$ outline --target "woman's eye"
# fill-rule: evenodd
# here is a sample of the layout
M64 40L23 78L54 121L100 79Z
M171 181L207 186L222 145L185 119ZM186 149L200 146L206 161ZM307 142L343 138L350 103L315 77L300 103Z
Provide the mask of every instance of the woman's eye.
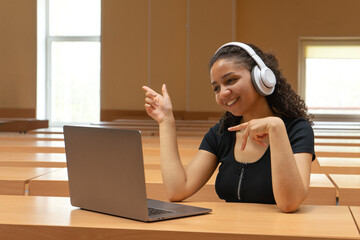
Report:
M213 88L214 92L217 92L221 89L219 88L221 87L217 86Z
M236 81L236 79L235 78L231 78L226 81L229 85L230 84Z

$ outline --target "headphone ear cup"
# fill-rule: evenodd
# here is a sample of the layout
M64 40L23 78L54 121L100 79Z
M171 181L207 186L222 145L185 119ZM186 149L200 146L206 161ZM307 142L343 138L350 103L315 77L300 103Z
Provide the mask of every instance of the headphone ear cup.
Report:
M252 69L251 74L251 79L254 87L259 94L264 95L264 94L261 89L260 80L261 82L260 70L258 66L257 65Z
M275 88L275 84L273 87L269 88L265 86L261 77L261 72L260 68L256 65L252 70L251 72L251 76L252 82L254 86L258 93L264 96L268 96L268 95L272 94Z

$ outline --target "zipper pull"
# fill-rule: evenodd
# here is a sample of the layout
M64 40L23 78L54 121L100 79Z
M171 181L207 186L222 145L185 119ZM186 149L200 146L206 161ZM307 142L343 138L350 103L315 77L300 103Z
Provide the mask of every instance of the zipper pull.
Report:
M238 189L237 193L238 197L238 200L241 200L241 188L243 180L245 177L244 172L245 174L245 166L247 165L242 163L241 166L239 178Z

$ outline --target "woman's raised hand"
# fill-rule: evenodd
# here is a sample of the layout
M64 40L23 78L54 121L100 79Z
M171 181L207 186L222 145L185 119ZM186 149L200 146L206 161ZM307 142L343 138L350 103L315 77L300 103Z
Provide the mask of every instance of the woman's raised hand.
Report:
M239 131L243 130L244 132L242 138L242 142L241 149L242 151L245 149L247 142L249 136L254 142L255 142L265 147L266 147L265 139L268 138L270 132L270 128L275 128L279 126L281 123L283 126L283 122L280 118L276 117L268 117L266 118L254 119L248 122L247 122L228 128L229 131Z
M145 101L145 107L147 114L160 124L161 123L165 121L171 117L173 117L173 111L171 101L165 84L163 84L162 87L162 94L160 94L156 92L152 89L146 86L143 86L142 89L146 91L145 96L146 96Z

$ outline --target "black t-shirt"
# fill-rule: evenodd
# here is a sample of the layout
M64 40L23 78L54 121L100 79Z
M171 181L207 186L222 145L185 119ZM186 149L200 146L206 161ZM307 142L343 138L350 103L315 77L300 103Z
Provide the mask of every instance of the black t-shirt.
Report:
M236 161L234 155L234 149L236 137L236 132L230 132L226 130L221 134L217 134L220 124L215 124L207 133L203 139L199 149L208 151L216 155L219 162L221 163L215 184L216 191L219 197L229 202L241 202L264 203L275 203L272 185L270 151L270 146L260 159L252 163L241 163ZM294 153L309 153L313 154L313 160L315 159L314 144L314 134L311 125L304 119L283 119L293 152Z

